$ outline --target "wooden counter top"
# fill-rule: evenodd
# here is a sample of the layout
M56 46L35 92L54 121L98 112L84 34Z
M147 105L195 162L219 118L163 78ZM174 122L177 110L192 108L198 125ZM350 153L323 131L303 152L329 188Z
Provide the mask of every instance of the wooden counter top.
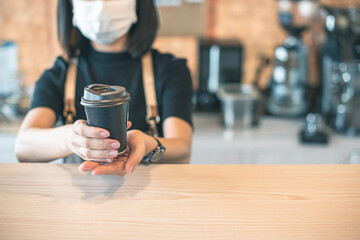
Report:
M360 165L295 165L289 166L251 165L171 165L141 166L131 175L124 178L113 176L95 176L79 173L76 165L36 164L10 164L2 163L0 167L0 239L98 239L102 240L113 239L263 239L290 240L298 239L355 240L360 239Z

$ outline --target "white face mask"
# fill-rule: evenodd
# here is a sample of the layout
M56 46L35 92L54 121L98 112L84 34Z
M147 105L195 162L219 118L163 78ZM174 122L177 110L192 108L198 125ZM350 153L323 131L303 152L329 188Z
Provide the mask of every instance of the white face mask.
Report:
M102 44L110 44L126 34L132 25L137 22L136 9L136 0L124 0L102 1L73 0L73 25L79 29L84 36L93 41Z

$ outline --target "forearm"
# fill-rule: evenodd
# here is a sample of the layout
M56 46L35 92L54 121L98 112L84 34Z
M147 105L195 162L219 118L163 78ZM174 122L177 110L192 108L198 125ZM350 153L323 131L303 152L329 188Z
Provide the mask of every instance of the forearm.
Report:
M187 143L185 140L178 138L168 139L170 138L160 138L161 143L165 146L166 150L164 155L162 159L161 159L159 163L164 163L183 164L187 164L190 162L191 150L191 143Z
M190 159L191 151L191 142L189 142L181 138L158 138L161 143L166 149L165 153L161 160L160 159L159 163L173 163L180 164L189 163ZM145 144L145 156L146 156L157 147L157 143L155 139L151 136L144 134Z
M24 130L19 133L16 142L15 149L16 155L19 161L26 162L46 162L57 159L65 157L72 153L68 146L68 135L72 125L67 125L62 127L52 128L29 128Z

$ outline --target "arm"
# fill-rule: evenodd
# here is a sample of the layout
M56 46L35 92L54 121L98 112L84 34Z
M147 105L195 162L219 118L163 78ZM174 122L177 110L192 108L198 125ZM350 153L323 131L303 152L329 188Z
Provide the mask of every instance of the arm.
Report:
M190 161L191 150L192 138L192 129L190 125L182 119L175 117L168 117L164 122L163 126L164 134L164 138L158 138L160 142L164 145L166 149L165 153L163 157L159 163L189 163ZM149 154L156 146L157 148L157 143L153 137L144 134L146 150L145 151L145 156Z
M110 164L106 165L101 165L96 162L91 162L87 161L80 165L79 170L83 172L89 171L96 175L116 175L123 176L132 173L144 157L157 147L157 143L154 138L138 130L130 130L127 135L128 141L128 145L127 152L121 156L121 157ZM165 146L166 150L162 160L160 160L160 163L189 163L191 151L192 129L188 123L176 117L168 117L164 123L164 138L159 138L160 142Z
M51 160L65 157L75 153L85 160L108 162L112 161L114 157L118 155L117 149L121 146L118 141L108 138L110 135L107 130L95 127L88 126L86 120L77 120L74 124L53 128L56 118L54 111L46 107L38 107L30 111L25 118L20 129L15 146L15 151L19 161L28 162L46 162ZM130 127L130 122L127 126Z
M29 162L33 161L42 162L46 162L67 156L71 154L67 146L67 137L66 133L71 126L64 126L56 128L52 128L56 120L56 115L50 108L40 107L31 110L26 116L20 128L15 145L15 152L19 161L24 162Z

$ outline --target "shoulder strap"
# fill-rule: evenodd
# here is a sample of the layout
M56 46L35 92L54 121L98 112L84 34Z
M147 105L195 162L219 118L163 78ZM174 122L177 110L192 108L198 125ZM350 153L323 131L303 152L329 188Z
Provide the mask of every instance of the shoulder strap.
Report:
M142 62L143 82L144 90L147 109L146 122L150 125L150 129L149 134L153 135L154 136L158 136L158 133L156 125L160 122L160 117L158 114L155 85L154 78L153 66L151 50L142 57Z
M77 59L74 59L69 61L66 79L65 82L64 104L64 106L63 115L65 119L65 124L71 124L73 123L73 119L76 114L75 101L76 80L77 70Z
M150 134L156 136L158 135L156 124L160 123L160 117L158 114L155 85L153 69L152 56L151 52L147 52L142 58L143 83L144 87L145 98L147 107L147 111L146 120L150 127ZM75 59L68 62L69 63L65 85L64 104L64 109L63 114L65 118L66 124L73 124L73 118L76 114L75 101L76 79L77 67L77 60Z

